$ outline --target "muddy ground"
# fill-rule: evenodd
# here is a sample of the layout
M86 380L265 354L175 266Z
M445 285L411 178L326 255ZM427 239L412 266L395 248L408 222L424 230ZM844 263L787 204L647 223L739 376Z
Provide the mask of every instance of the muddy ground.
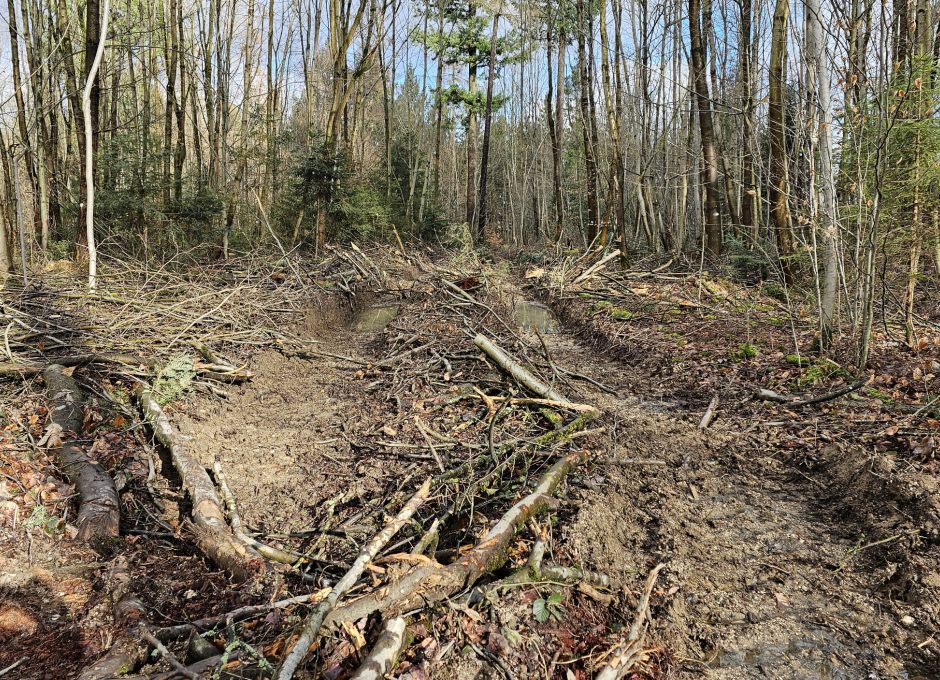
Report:
M586 677L631 622L643 582L656 563L665 565L652 595L645 658L632 672L638 678L940 678L940 552L936 471L884 453L853 435L851 426L798 447L790 423L840 420L832 404L793 412L750 402L741 373L723 379L696 364L694 385L663 377L659 354L643 363L641 326L627 343L598 317L589 298L559 296L556 288L507 265L441 268L388 266L389 280L348 293L320 292L288 330L311 350L263 347L246 358L252 381L181 402L169 411L206 467L218 460L224 468L245 524L261 539L313 556L305 575L285 572L280 594L312 592L333 583L377 524L369 505L405 492L461 445L486 442L487 424L479 402L464 406L470 384L492 394L512 387L497 370L481 361L468 330L486 331L528 357L533 368L573 401L596 405L604 412L592 435L579 442L597 460L573 471L557 494L561 504L519 533L508 567L488 579L504 577L508 568L524 564L537 533L547 540L549 560L609 575L609 588L541 582L419 614L413 622L414 640L393 675L400 678ZM69 677L110 646L106 583L96 557L55 532L12 533L8 522L3 543L13 549L0 588L0 669L29 656L9 677ZM170 472L156 504L129 498L139 532L118 552L129 560L153 625L173 624L259 602L266 595L233 583L195 551L178 514L187 510ZM449 525L438 555L474 539L543 466L535 457L517 482L508 474ZM363 650L352 631L336 631L308 661L308 676L342 678L354 668ZM241 632L274 664L281 658L300 610ZM539 415L512 411L495 434L497 438L546 427ZM489 309L451 303L435 283L443 276L456 283ZM718 416L706 431L697 426L716 385L723 385ZM539 622L532 607L553 594L561 595L556 615ZM44 660L42 644L59 653L55 666ZM372 622L359 628L363 641L374 638ZM140 451L113 464L130 469ZM426 525L441 509L436 505L418 520ZM387 576L382 568L370 576L375 586ZM401 359L426 341L434 346Z

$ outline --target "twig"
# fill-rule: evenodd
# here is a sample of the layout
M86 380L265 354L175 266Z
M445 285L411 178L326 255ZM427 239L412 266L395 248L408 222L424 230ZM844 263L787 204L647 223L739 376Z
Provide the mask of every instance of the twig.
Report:
M664 564L660 563L653 568L648 577L627 638L611 650L612 657L598 673L594 680L618 680L626 675L632 668L641 652L642 638L646 630L649 611L649 600L658 575Z
M159 640L142 624L139 629L141 637L156 649L163 657L174 669L179 674L191 680L199 680L199 676L182 664L168 648Z
M366 566L410 518L427 498L430 492L431 480L427 479L424 483L394 519L387 524L362 550L350 569L339 581L327 597L307 619L299 637L285 658L276 676L277 680L290 680L316 638L326 616L336 605L340 597L356 583Z

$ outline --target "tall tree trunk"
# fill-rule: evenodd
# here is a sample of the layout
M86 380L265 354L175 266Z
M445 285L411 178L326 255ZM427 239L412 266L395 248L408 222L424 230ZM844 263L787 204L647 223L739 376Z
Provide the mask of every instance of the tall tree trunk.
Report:
M97 124L94 114L94 108L97 104L93 97L98 73L104 52L110 13L110 0L104 0L103 17L103 25L94 24L94 31L98 40L86 69L86 80L82 98L85 133L85 175L87 203L85 212L86 226L86 239L88 259L88 286L91 291L96 290L97 264L97 252L94 229L95 189L96 176L94 171L96 155L95 141ZM94 17L96 21L101 18L102 12L96 0L88 0L88 6L95 5ZM91 31L92 14L89 9L87 31ZM89 55L86 50L86 60Z
M8 0L8 26L11 44L10 56L13 79L14 97L16 105L16 116L20 139L23 149L23 156L31 186L38 189L33 194L39 196L36 168L36 163L28 129L26 104L23 95L23 88L19 58L19 42L17 18L14 0ZM34 218L34 226L39 220ZM34 209L38 208L38 204Z
M742 195L740 218L743 229L749 232L754 246L757 239L757 228L760 212L754 161L754 142L756 125L755 118L753 53L752 40L753 10L752 0L741 0L740 8L738 53L740 66L739 83L741 90L741 104L743 124L740 137L742 166L741 170L742 182Z
M549 19L546 49L548 72L548 80L545 107L547 121L552 147L553 196L555 215L554 241L557 245L562 237L564 226L564 212L562 186L562 155L563 113L565 54L565 41L563 27L553 22L554 15L550 14ZM553 29L557 32L557 53L556 68L554 77L552 71L552 54L554 46L552 45Z
M824 37L821 13L820 0L806 0L807 26L807 52L810 64L811 93L815 90L816 102L810 102L815 108L816 132L819 168L817 185L819 206L818 222L823 244L823 257L820 290L820 348L824 353L831 348L834 330L839 278L839 260L838 227L832 157L832 143L830 132L832 121L829 61Z
M588 217L586 229L587 243L593 243L600 227L596 147L594 143L595 134L593 130L594 122L590 103L592 82L589 76L587 49L588 31L586 9L584 0L576 0L579 83L579 99L582 127L582 139L585 157L585 165Z
M788 162L786 145L785 100L785 72L787 29L789 14L789 0L777 0L773 17L769 71L768 129L770 145L770 176L768 190L781 270L786 283L792 283L794 279L793 255L794 251L789 198Z
M483 141L481 152L481 163L479 185L479 218L477 228L477 240L481 243L486 236L488 214L487 195L487 182L489 159L493 101L493 92L496 70L497 46L497 35L501 6L494 15L492 25L488 70L488 75L485 104Z
M704 190L704 225L706 249L711 256L716 257L720 254L722 245L719 199L718 174L714 127L711 110L711 100L709 92L706 69L707 57L706 43L701 31L702 12L699 0L689 0L689 28L691 64L698 114L702 152L701 169L701 180Z

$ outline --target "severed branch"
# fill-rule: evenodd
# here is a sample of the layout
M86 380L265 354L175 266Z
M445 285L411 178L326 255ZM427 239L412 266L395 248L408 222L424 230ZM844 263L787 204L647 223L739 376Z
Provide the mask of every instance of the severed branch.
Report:
M383 680L394 666L406 640L406 620L400 616L388 620L384 623L382 631L376 643L356 671L349 680Z
M335 607L340 597L348 591L358 580L367 565L374 560L377 554L413 515L430 494L432 480L428 479L402 509L397 516L364 546L353 565L334 587L328 596L306 620L299 637L285 658L276 676L277 680L290 680L316 638L327 616Z
M541 398L557 402L570 403L568 399L556 390L539 379L501 348L482 334L478 334L474 339L474 343L505 372L514 378L530 392Z
M698 429L703 430L707 429L711 424L715 416L717 407L719 402L719 398L716 394L711 400L698 426Z
M59 466L75 487L80 499L77 523L79 539L91 543L96 550L107 550L109 544L119 536L120 504L114 483L105 469L96 461L92 460L81 447L70 441L60 441L81 433L84 418L81 393L74 379L64 372L62 365L54 364L47 367L43 373L49 398L49 412L52 425L57 431L57 435L48 438L60 440L54 450Z
M572 281L572 285L577 285L589 279L598 274L601 270L605 268L608 262L618 256L622 252L618 249L615 249L603 257L596 263L589 267Z
M229 521L236 537L244 543L248 550L253 550L267 559L297 567L307 560L303 555L294 554L274 547L258 541L245 531L237 506L235 497L228 484L221 464L218 460L213 463L213 471L222 499L228 512Z
M759 389L754 398L758 400L779 403L792 407L806 406L829 401L836 399L856 391L868 384L869 380L862 380L846 386L832 392L810 398L802 399L798 399L780 394L772 390L766 389Z
M534 398L523 398L486 395L478 390L476 394L486 401L488 407L492 403L507 401L512 405L529 405L558 408L576 412L599 414L599 410L594 405L564 401L559 401L550 399Z
M514 536L530 519L553 505L552 495L572 467L579 463L587 455L581 451L561 457L541 478L536 488L507 511L477 544L454 562L445 566L436 562L424 563L376 592L371 593L334 610L327 619L327 622L355 621L376 611L382 611L394 615L423 608L427 605L445 599L477 582L482 576L502 567L508 559L508 548Z
M189 450L189 439L174 428L149 389L142 385L134 392L143 413L153 430L155 438L169 450L173 464L182 480L184 490L190 497L192 504L192 517L195 525L197 545L217 564L230 571L237 580L245 581L264 570L264 562L256 552L248 548L237 539L226 522L222 504L211 479L203 466Z
M172 666L176 673L191 680L199 680L198 674L184 666L167 647L150 632L145 625L141 624L139 628L140 636L143 639L156 649L165 660Z
M626 639L609 651L612 657L597 673L594 680L618 680L624 677L632 668L641 655L643 638L648 626L649 612L649 600L658 575L661 570L665 565L661 563L653 568L648 577L631 627Z

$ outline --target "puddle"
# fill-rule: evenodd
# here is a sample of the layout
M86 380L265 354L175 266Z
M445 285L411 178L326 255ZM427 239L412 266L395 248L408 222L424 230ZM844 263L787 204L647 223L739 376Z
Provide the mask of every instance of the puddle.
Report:
M364 308L358 311L350 324L354 331L367 333L374 333L382 331L398 314L400 310L400 305L392 303L376 305Z
M720 653L710 665L714 668L754 668L768 670L786 670L789 677L814 678L821 680L849 680L849 676L834 666L829 659L832 645L828 635L819 630L822 639L804 638L793 639L786 642L759 644L743 650L727 650Z
M559 333L560 325L554 314L547 306L537 303L521 300L517 300L514 306L514 319L518 327L525 331L537 328L540 333L547 334Z

